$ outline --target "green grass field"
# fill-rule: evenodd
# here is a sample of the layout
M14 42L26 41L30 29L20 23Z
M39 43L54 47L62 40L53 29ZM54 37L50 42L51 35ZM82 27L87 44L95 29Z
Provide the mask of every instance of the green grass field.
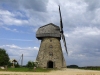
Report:
M32 69L22 67L20 68L9 68L6 70L1 70L0 68L0 71L6 71L19 72L48 72L52 70L53 69L48 69L38 68L34 69L36 70Z
M77 68L79 69L90 70L99 70L100 72L100 67L80 67L82 68Z

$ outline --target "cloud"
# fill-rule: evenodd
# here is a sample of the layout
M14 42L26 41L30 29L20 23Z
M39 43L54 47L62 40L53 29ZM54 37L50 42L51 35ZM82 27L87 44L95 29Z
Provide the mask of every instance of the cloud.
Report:
M16 18L17 15L18 17L18 13L16 16L16 13L11 13L10 11L6 10L0 10L0 17L1 15L0 21L2 24L9 25L21 25L26 24L24 25L28 24L28 21L26 20ZM20 15L21 15L21 14L20 13Z
M1 26L0 28L2 28L9 31L16 32L20 32L16 29L11 29L7 27Z
M29 0L23 1L25 0L20 0L22 4L22 7L28 9L32 9L36 11L41 11L39 12L43 11L42 12L46 11L46 5L48 1L49 0L44 0L38 1L36 0L32 1L34 0Z
M43 25L39 23L43 23L42 20L44 20L45 16L42 16L42 14L46 15L45 14L47 8L46 8L48 1L46 0L45 1L43 0L39 1L35 0L34 1L30 0L25 0L27 1L23 0L14 1L12 0L8 1L4 0L1 0L0 3L0 7L2 7L1 11L0 9L1 15L0 13L1 19L1 23L3 23L5 25L15 25L19 26L24 25L34 25L32 26Z
M88 5L88 9L89 11L93 11L99 8L100 8L100 0L91 0L93 1L89 0L85 0L85 1Z
M36 60L36 58L39 48L37 47L22 47L12 44L10 45L4 45L0 46L0 48L4 48L7 52L11 60L12 59L17 59L15 60L19 61L21 55L23 54L24 58L24 64L25 64L29 61L31 60L32 61Z
M76 28L75 28L71 35L69 33L69 36L74 36L74 35L79 37L84 36L93 36L100 35L100 29L96 27L80 27L82 28L78 27ZM80 36L80 34L81 34L81 35Z
M42 1L44 0L38 1L37 0L31 1L31 0L29 1L25 0L27 1L22 0L14 1L10 0L12 1L1 0L1 5L2 7L6 8L6 7L2 5L4 2L5 6L6 4L14 8L16 7L16 6L20 8L17 9L21 11L13 10L14 11L9 11L12 16L12 13L18 17L19 17L20 15L21 19L15 17L11 17L9 16L5 17L3 21L6 23L4 24L20 25L28 25L39 26L44 25L48 23L52 22L58 25L59 25L59 16L58 7L59 3L61 5L62 15L63 20L64 24L65 27L67 24L67 29L71 29L70 30L75 27L80 26L80 27L83 26L92 26L90 25L94 26L94 24L97 25L95 24L100 24L99 17L98 18L99 12L99 7L98 10L94 10L94 13L93 13L88 10L87 9L89 5L89 4L93 3L95 5L94 3L98 3L96 4L99 5L99 2L97 1L92 0L94 1L92 1L88 0L90 1L83 0L79 1L81 0L66 0L68 1L62 0L63 1L57 0L50 0ZM27 19L22 19L21 15L25 17ZM8 18L8 20L5 20L5 18ZM12 4L15 4L15 7L14 5ZM53 5L53 9L52 7ZM74 11L76 12L73 12Z
M69 54L68 57L65 56L67 63L68 64L76 64L80 66L84 66L82 65L86 66L89 65L87 66L92 66L92 65L94 66L98 66L100 65L98 60L99 58L100 50L99 41L100 43L99 37L100 39L100 30L99 28L89 27L84 27L82 28L78 27L80 28L75 28L73 32L69 33L67 33L68 35L67 39L66 37L68 50ZM91 62L94 61L92 64L89 62Z
M18 1L14 0L9 0L11 1L4 0L0 0L0 2L2 9L7 9L5 8L10 9L16 10L15 9L19 10L20 8L20 10L23 9L33 9L33 10L42 12L43 10L43 12L46 11L46 4L49 2L46 0L40 0L42 1L33 0L35 1L31 0L16 0Z

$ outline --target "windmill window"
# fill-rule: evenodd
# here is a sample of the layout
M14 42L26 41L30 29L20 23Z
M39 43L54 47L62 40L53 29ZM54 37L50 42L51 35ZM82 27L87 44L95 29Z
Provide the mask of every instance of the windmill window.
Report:
M48 47L53 48L53 46L51 45Z
M53 53L51 52L49 52L49 56L53 56Z
M52 40L50 38L50 42L52 42Z

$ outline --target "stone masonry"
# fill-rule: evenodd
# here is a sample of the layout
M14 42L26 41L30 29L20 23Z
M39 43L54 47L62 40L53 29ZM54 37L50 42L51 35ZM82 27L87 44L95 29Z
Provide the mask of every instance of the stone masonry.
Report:
M38 54L36 60L38 61L39 65L39 67L46 68L59 68L66 67L66 64L64 59L62 50L60 41L61 39L61 35L59 26L52 24L54 23L49 23L49 24L42 26L37 30L36 35L37 39L41 40L41 42Z
M52 66L51 64L52 68L59 68L66 67L66 64L64 59L62 50L61 46L60 39L56 38L52 38L48 37L50 38L44 38L41 40L41 44L39 50L38 55L36 60L39 62L39 67L46 68L51 68L49 67L50 63L48 62L52 62Z

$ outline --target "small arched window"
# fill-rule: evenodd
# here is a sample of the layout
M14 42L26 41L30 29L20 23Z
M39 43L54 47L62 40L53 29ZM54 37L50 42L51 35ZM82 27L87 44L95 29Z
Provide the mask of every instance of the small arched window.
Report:
M52 39L50 39L50 42L52 42Z
M53 56L53 53L51 52L49 52L49 56Z
M53 46L51 45L48 47L53 48Z

